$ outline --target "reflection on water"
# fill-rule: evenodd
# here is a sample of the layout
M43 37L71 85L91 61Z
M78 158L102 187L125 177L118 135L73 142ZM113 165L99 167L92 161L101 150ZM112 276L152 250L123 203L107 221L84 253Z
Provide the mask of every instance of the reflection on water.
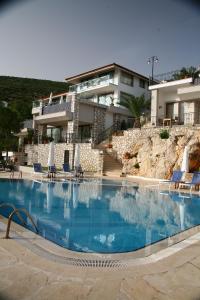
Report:
M0 180L0 187L1 193L0 198L0 202L8 202L12 203L17 207L25 207L31 214L35 221L42 236L72 250L90 252L98 252L107 253L132 251L143 247L199 224L200 203L200 199L196 196L192 198L186 194L182 194L153 191L147 189L143 189L127 181L114 181L99 179L80 182L42 182ZM0 211L7 215L10 213L9 208ZM18 221L16 216L14 221ZM30 229L32 225L28 223Z

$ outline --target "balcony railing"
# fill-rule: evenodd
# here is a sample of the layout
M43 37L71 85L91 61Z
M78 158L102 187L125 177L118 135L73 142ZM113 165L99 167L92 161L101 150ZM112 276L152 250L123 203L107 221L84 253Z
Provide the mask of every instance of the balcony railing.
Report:
M40 107L40 101L38 100L36 100L32 102L32 108L36 108Z
M45 106L42 109L42 115L48 114L55 113L63 111L71 111L71 102L67 102L63 103L57 103Z
M185 113L184 116L184 124L187 125L193 125L200 124L200 113L198 112L191 112L189 113Z
M82 92L90 88L103 85L108 85L109 83L113 83L113 79L108 75L107 75L105 76L104 76L87 81L74 85L70 86L69 89L70 92Z
M198 112L190 112L188 113L184 113L184 116L183 114L182 119L180 115L174 115L173 117L169 118L165 116L151 116L151 124L154 126L164 126L162 125L166 122L163 123L163 120L170 120L170 122L171 126L176 125L199 125L200 123L200 113Z

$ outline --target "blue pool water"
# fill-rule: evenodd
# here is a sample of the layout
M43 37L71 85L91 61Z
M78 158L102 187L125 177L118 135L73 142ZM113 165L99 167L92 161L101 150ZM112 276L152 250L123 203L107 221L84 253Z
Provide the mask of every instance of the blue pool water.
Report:
M40 182L24 180L0 180L0 202L8 202L14 204L17 208L24 207L28 210L37 225L40 235L47 239L52 241L61 246L71 250L86 252L115 253L133 251L139 249L185 230L200 224L200 197L187 194L170 193L170 194L140 188L132 183L125 181L114 181L97 179L85 181L79 183L63 182ZM11 208L0 208L0 214L7 216L11 213ZM27 222L27 228L34 230L29 220L23 215ZM20 223L16 216L15 221Z

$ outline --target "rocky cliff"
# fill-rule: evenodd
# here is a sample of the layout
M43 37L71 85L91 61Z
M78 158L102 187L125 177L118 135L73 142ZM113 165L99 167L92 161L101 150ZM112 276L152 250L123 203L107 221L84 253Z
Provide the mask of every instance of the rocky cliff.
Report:
M189 163L190 171L192 172L200 169L200 128L193 127L189 128L185 127L176 127L168 129L169 139L161 139L160 134L162 129L158 128L133 129L125 131L123 136L114 136L112 141L113 147L113 151L118 159L123 163L123 172L134 175L156 178L169 178L174 170L180 169L182 161L184 148L187 144L189 147Z

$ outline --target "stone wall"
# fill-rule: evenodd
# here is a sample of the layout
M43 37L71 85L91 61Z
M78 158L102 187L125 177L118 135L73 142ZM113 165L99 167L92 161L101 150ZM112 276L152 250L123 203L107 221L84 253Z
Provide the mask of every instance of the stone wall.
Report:
M189 127L177 126L169 129L169 139L161 139L160 136L161 128L155 128L135 129L124 131L124 136L113 136L112 143L113 147L113 151L115 154L117 159L123 163L123 172L135 175L158 178L168 178L171 176L173 169L180 169L182 161L184 148L187 144L189 146L190 164L190 172L200 168L200 159L198 156L198 152L200 157L200 129L195 127Z
M103 132L105 129L105 118L106 110L103 108L95 107L94 110L94 118L92 131L93 141L98 143L98 138L99 134Z
M82 143L84 144L80 144L80 162L82 167L84 171L98 172L101 173L103 164L103 155L101 155L101 151L97 149L92 149L91 144L87 143ZM28 162L27 160L28 165L33 165L33 163L40 162L43 167L47 167L49 148L49 144L41 144L37 145L25 145L25 152L28 156ZM55 151L54 155L55 159L55 164L57 168L62 168L64 160L64 151L69 149L69 155L70 167L73 168L73 161L75 146L76 145L63 143L58 143L60 144L55 144Z

